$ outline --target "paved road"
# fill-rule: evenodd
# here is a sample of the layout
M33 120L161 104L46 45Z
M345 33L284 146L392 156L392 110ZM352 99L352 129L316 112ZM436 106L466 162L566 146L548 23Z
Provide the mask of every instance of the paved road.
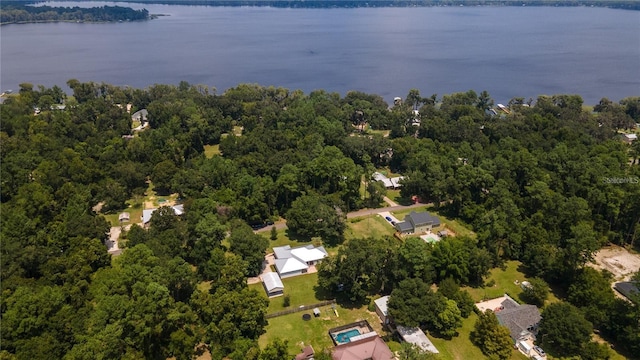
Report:
M367 216L384 212L390 212L420 207L433 205L432 203L426 204L420 203L409 205L408 206L400 205L385 207L383 208L365 209L347 213L347 217L348 219ZM280 220L273 225L255 231L257 233L269 232L274 225L277 230L286 229L286 220Z

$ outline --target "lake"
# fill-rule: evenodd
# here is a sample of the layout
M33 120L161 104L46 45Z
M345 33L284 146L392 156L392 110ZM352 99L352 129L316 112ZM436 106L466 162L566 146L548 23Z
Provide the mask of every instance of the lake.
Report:
M2 26L0 32L0 90L17 89L22 82L67 88L65 84L70 78L143 88L156 83L177 84L181 81L215 87L219 93L240 83L256 83L310 91L320 89L343 94L351 90L380 94L389 102L396 96L405 97L411 88L418 88L423 96L473 90L487 90L497 102L506 102L513 97L535 98L541 94L580 94L588 104L596 104L603 96L617 101L627 96L640 96L640 12L602 8L572 7L450 7L323 9L286 9L263 7L217 7L119 3L134 8L147 8L150 13L170 15L145 22L97 24L71 23L20 24ZM48 3L54 6L97 6L114 3Z

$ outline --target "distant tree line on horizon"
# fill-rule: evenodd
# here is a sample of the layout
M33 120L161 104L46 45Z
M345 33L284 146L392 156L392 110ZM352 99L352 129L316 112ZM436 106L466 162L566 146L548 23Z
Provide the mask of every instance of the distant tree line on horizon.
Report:
M17 23L44 22L69 21L94 22L140 21L149 19L149 14L146 9L136 10L128 7L114 6L106 6L89 8L71 7L29 6L17 3L5 3L0 6L0 23L4 24Z
M133 1L123 0L116 0L116 2L129 2L162 4L187 5L230 6L268 6L280 8L346 8L369 7L408 7L431 6L549 6L587 6L604 7L634 10L640 10L640 2L633 0L309 0L189 0L137 0ZM26 0L15 0L7 3L35 3L38 1Z

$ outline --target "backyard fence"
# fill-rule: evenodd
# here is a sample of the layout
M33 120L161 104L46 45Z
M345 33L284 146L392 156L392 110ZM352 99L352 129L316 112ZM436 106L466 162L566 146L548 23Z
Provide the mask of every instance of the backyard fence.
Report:
M337 303L336 302L336 300L329 300L310 305L304 305L297 307L277 312L269 314L266 315L265 318L268 319L277 317L293 313L300 312L312 309L318 307L324 306Z

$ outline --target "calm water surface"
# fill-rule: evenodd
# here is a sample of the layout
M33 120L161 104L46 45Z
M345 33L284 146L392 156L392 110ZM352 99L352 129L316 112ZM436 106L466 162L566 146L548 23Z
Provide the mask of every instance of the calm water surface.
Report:
M46 85L63 85L70 79L144 87L157 83L176 84L182 80L214 87L221 92L240 83L256 83L304 90L324 89L344 94L350 89L379 94L389 101L395 96L405 96L410 88L418 88L424 96L470 90L487 90L500 103L517 96L528 98L544 94L581 94L587 103L596 104L603 96L615 100L640 94L640 12L597 8L505 7L311 9L279 9L263 7L215 7L129 4L124 5L170 15L146 22L103 24L60 23L7 25L0 28L0 89L15 89L23 82ZM110 3L53 3L57 6L96 6Z

